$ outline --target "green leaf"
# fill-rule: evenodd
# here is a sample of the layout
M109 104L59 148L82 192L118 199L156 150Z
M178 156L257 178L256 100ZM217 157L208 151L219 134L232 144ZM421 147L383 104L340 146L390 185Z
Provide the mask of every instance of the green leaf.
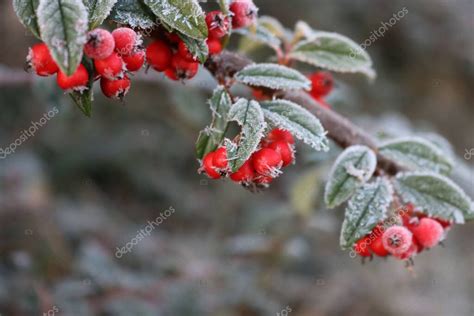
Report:
M205 40L208 35L207 25L205 21L205 15L196 0L162 0L158 1L154 0L144 0L144 1L155 15L159 17L161 21L175 30L192 38L200 40Z
M411 203L430 216L446 220L452 220L456 223L462 223L466 220L474 219L474 211L471 199L467 196L461 188L449 179L439 174L428 172L413 172L411 173L402 173L397 176L394 182L395 189L405 203Z
M84 0L84 2L87 7L89 15L89 29L93 29L97 27L102 24L104 20L108 17L117 0Z
M449 174L452 168L452 160L436 146L422 138L414 137L407 137L393 140L386 142L379 147L379 153L390 159L395 161L399 164L413 170L426 171L431 171L444 174Z
M340 240L340 245L342 249L350 249L356 241L370 233L375 226L387 218L388 209L393 199L393 189L389 181L384 178L379 178L371 183L367 183L360 187L355 194L349 201L345 213L345 218L342 225Z
M247 66L235 75L236 80L247 85L264 87L276 90L291 90L300 89L311 90L311 82L301 73L293 69L281 65L268 63L263 63L261 64L254 64Z
M235 103L233 104L228 114L228 121L236 121L241 127L241 131L239 143L235 144L227 140L226 145L228 158L232 172L237 171L250 157L254 153L258 147L260 142L263 137L266 126L262 110L258 102L244 99L240 99Z
M76 70L81 61L83 53L83 47L86 40L86 35L88 24L88 14L86 8L81 0L40 0L39 6L37 12L39 26L43 41L48 45L52 56L62 71L68 75L72 75Z
M200 132L196 145L197 158L201 159L208 153L214 151L219 145L223 141L227 126L228 116L228 112L232 104L232 101L229 94L228 94L223 86L218 86L215 90L209 102L212 113L212 123L204 130Z
M357 44L348 38L337 33L323 32L318 31L311 35L305 34L311 38L302 41L297 44L290 53L290 58L316 66L338 72L357 73L362 73L371 78L375 77L375 73L372 68L372 62L369 55Z
M265 117L271 122L271 124L282 129L290 131L294 136L309 145L316 150L322 150L326 151L329 149L325 131L318 118L297 104L289 101L279 99L281 100L267 101L261 103Z
M281 44L281 40L276 36L269 30L264 26L260 24L257 24L255 29L244 28L235 30L234 33L240 34L244 36L239 46L245 50L250 48L253 49L254 43L258 43L267 45L276 51L280 49ZM250 41L252 43L246 43Z
M143 0L119 0L113 8L109 18L114 21L120 24L128 25L133 28L150 29L154 27L157 19L153 13L143 2Z
M39 0L13 0L13 6L14 10L22 24L38 38L41 38L36 13L37 7L38 9Z
M329 175L329 178L325 188L325 202L328 208L333 208L341 204L351 197L359 187L371 178L375 170L377 162L376 155L371 149L365 146L356 145L349 147L341 153L339 157L337 158Z
M197 40L186 36L181 34L179 34L180 38L183 40L191 54L197 58L201 63L203 63L207 60L209 52L208 46L205 40Z
M284 26L276 19L274 17L268 16L262 16L258 18L258 24L266 29L272 34L278 38L283 39L285 39L288 33Z
M94 68L92 60L87 58L83 58L83 62L89 74L89 81L87 85L87 89L83 91L73 91L69 93L71 98L76 105L87 117L91 117L92 115L93 88L94 80L93 74L94 72Z

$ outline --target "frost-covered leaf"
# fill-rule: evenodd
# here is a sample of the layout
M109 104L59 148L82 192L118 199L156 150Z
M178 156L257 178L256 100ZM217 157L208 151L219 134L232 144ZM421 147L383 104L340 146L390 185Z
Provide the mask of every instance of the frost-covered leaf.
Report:
M208 35L208 31L204 13L196 0L144 0L144 1L154 14L159 17L162 22L175 30L192 38L200 40L205 40Z
M439 174L428 172L414 172L410 173L402 173L397 176L394 183L396 191L405 203L412 203L428 215L447 220L452 220L457 223L462 223L466 220L474 218L474 212L471 200L460 187L449 179Z
M323 32L318 31L311 35L309 39L304 40L295 45L290 54L290 58L316 66L338 72L362 73L372 78L376 75L372 68L372 62L369 55L356 43L348 38L337 33Z
M153 13L143 2L143 0L118 0L113 8L109 18L110 19L120 24L128 25L133 28L149 29L153 27L156 23L157 18L155 17Z
M413 170L427 171L431 171L445 174L449 174L452 168L452 162L450 158L437 147L430 142L418 137L406 137L389 141L381 145L379 149L380 154L390 159L395 161L399 164Z
M360 186L371 178L375 170L377 162L376 155L371 149L365 146L356 145L348 148L342 152L335 162L329 175L328 181L325 188L325 203L329 208L333 208L341 204L351 197Z
M239 141L237 146L228 146L230 142L227 142L227 152L230 165L233 172L237 171L250 157L257 148L264 135L264 131L266 127L263 112L258 102L252 100L240 99L234 104L233 104L228 114L228 120L237 122L241 127L241 132Z
M227 128L228 112L232 104L230 96L226 91L224 87L220 86L214 90L213 95L209 101L210 106L212 113L212 122L207 128L200 132L196 145L197 158L201 159L208 153L214 151L223 140L226 129Z
M180 34L180 38L183 40L191 54L197 58L201 63L203 63L207 60L209 52L208 46L205 40L198 40L188 37L184 35Z
M36 11L40 0L13 0L13 6L14 10L22 24L29 30L37 37L40 38L40 32L37 20Z
M274 100L261 103L266 119L270 121L272 125L289 131L297 138L309 145L316 150L322 150L326 151L329 149L325 131L318 118L297 104L286 100Z
M277 90L288 90L303 89L307 90L311 89L311 82L301 73L293 69L281 65L268 63L263 63L261 64L254 64L247 66L235 75L236 80L247 85L264 87Z
M267 29L270 33L277 37L281 39L285 39L287 31L285 28L278 20L273 17L269 16L260 16L258 20L258 24L263 27Z
M306 22L302 21L298 21L295 26L294 35L294 41L296 42L302 39L314 37L315 32Z
M54 59L62 71L68 75L74 73L81 61L83 53L83 47L86 40L86 35L88 24L88 15L86 7L81 0L40 0L37 12L40 31L43 40L48 46Z
M83 0L88 10L89 16L89 29L93 29L97 27L102 24L105 19L107 18L111 11L117 0Z
M244 35L240 44L240 46L246 50L248 50L248 46L253 48L251 43L246 42L258 43L267 45L275 50L279 50L281 45L281 40L276 36L269 30L264 26L260 24L257 24L255 29L246 28L235 30L234 32L239 34Z
M340 246L344 249L348 249L352 247L355 242L372 231L375 226L387 218L387 211L393 199L393 189L389 181L384 178L377 178L374 182L365 184L359 188L353 197L349 201L345 213L345 218L342 226L340 238Z

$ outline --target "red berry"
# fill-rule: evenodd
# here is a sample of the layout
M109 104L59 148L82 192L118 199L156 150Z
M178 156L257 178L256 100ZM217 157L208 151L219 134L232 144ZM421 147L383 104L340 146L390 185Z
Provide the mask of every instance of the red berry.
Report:
M131 83L129 78L125 76L123 79L111 80L105 78L101 78L100 84L102 92L104 93L104 95L110 98L122 100L124 96L129 92L130 86Z
M146 55L147 63L156 70L161 72L166 70L171 66L172 54L171 49L167 43L159 40L157 40L148 45L146 51Z
M315 98L319 98L325 96L330 93L333 88L334 82L332 75L328 72L318 71L320 72L316 72L309 76L310 81L311 79L312 85L312 89L309 93Z
M83 90L86 88L89 81L89 74L87 70L84 65L80 64L75 72L70 76L68 76L61 71L58 71L57 76L57 83L60 88L64 90L79 90L77 91Z
M182 80L186 79L190 79L194 77L197 73L198 71L199 63L197 62L191 62L187 60L180 55L179 54L175 54L172 59L171 64L172 68L175 72L177 77Z
M282 141L275 141L277 142L273 142L267 147L274 150L278 153L279 153L282 159L283 163L282 167L286 167L294 161L294 150L292 146L288 142Z
M180 41L182 41L178 34L174 33L168 33L166 34L169 41L174 44L179 44Z
M94 60L94 64L96 72L101 76L106 78L112 80L119 78L123 75L124 65L122 58L118 54L114 52L108 57L104 59L98 59Z
M115 29L112 33L112 35L115 41L115 48L116 52L123 56L126 56L132 54L140 44L141 40L135 31L130 28L124 27Z
M42 76L48 76L57 73L59 69L55 61L54 61L46 44L42 43L39 43L34 45L29 49L29 53L27 57L27 63L28 67L33 69L37 75Z
M173 68L169 68L165 70L164 73L168 78L174 81L176 81L180 80L177 75L175 70Z
M284 141L290 144L294 144L295 142L294 138L290 132L285 130L276 128L271 131L266 137L269 142L282 141Z
M241 183L247 183L251 181L255 177L255 173L251 160L247 160L236 172L231 174L230 177L233 181Z
M213 163L215 152L209 152L204 158L202 162L202 169L205 171L209 178L215 179L219 179L221 177L219 173L217 172Z
M362 257L367 257L371 256L370 250L369 249L370 239L366 236L357 241L354 245L354 251L359 255Z
M383 257L387 256L389 253L385 247L383 246L382 235L381 233L380 235L376 236L370 236L375 238L370 242L370 249L374 254L378 256Z
M210 56L219 54L221 53L223 48L221 43L220 40L216 39L208 39L207 42L208 47Z
M195 57L193 55L189 50L185 43L181 40L178 45L178 51L179 55L188 61L192 62L195 61Z
M389 252L394 255L398 255L402 254L407 251L410 247L412 243L412 234L406 227L400 226L392 226L387 229L382 236L382 240L384 248Z
M207 13L206 17L206 21L208 29L209 38L213 38L218 39L224 37L229 31L230 23L229 18L224 15L222 11L216 10Z
M272 182L274 178L270 176L257 175L253 180L254 183L263 186L267 186Z
M433 219L429 218L423 218L419 221L418 225L414 225L411 229L415 237L420 244L420 245L424 247L429 248L433 247L439 243L443 236L444 231L442 225L437 221Z
M398 254L394 254L394 258L395 257L401 260L406 260L411 258L417 254L420 250L419 250L418 246L415 241L415 240L414 236L412 242L410 246L405 252Z
M114 50L115 46L115 42L113 37L111 33L103 29L98 28L91 31L87 34L87 41L84 47L84 53L89 57L93 59L102 59L106 58L110 56Z
M282 158L280 154L276 151L272 149L268 148L263 148L258 151L254 153L252 158L254 169L261 175L275 177L279 175L282 164Z
M234 0L230 6L230 10L233 14L232 21L232 25L234 29L236 29L250 26L256 22L258 10L252 0Z
M145 51L141 50L129 56L123 56L122 59L125 64L127 70L131 72L137 71L141 69L144 63L145 57Z
M227 169L228 168L227 151L225 147L219 147L215 152L213 160L213 163L216 169L220 170L218 171L223 171Z

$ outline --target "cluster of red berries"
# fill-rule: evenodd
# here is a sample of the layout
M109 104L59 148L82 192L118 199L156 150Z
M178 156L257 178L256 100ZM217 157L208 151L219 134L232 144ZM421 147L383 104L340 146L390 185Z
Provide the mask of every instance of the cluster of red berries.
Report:
M87 89L90 79L99 80L103 94L108 97L121 99L128 93L131 83L128 74L140 70L144 64L145 59L152 68L163 73L172 80L181 80L193 78L198 71L199 63L191 53L182 39L175 33L166 33L158 39L149 44L145 52L143 48L141 36L132 29L125 27L120 27L111 32L100 28L94 29L87 34L87 39L84 49L85 55L93 60L94 68L92 75L84 65L80 64L75 72L70 77L62 72L52 57L46 44L40 43L31 47L27 59L28 68L34 70L37 75L44 76L57 75L57 83L60 88L67 91L83 91ZM231 24L235 29L249 26L255 22L257 15L257 9L252 0L235 0L230 4L231 18L218 10L207 13L206 18L208 29L208 36L207 43L209 50L209 55L219 54L222 50L222 38L229 33Z
M308 77L312 83L312 88L310 92L309 92L312 97L321 104L326 107L330 109L330 105L327 104L324 99L333 89L334 85L334 80L332 75L328 72L322 71L311 73Z
M371 233L365 236L356 242L354 246L354 251L362 257L371 257L373 254L377 256L384 257L391 255L400 260L411 260L417 254L427 248L431 248L439 244L444 238L451 225L448 221L428 217L424 214L415 212L413 204L408 204L400 214L400 225L389 226L386 230L383 224L378 225L373 229Z
M191 79L197 74L199 67L199 63L196 57L190 51L186 44L177 34L164 32L165 35L149 44L146 50L146 61L155 71L162 72L170 79L176 81L181 80ZM226 36L230 30L231 22L233 28L239 28L246 27L255 22L257 9L251 0L236 0L231 3L230 10L232 13L232 20L222 12L218 10L212 11L207 13L205 18L208 30L208 37L206 41L210 56L219 54L222 50L222 38Z
M105 96L112 98L122 99L128 92L130 87L130 80L126 74L137 71L143 66L145 54L141 46L141 37L134 30L124 27L115 29L111 34L108 30L98 28L91 31L87 34L87 39L84 49L84 54L93 60L94 66L94 73L90 74L84 65L80 64L75 72L69 76L62 72L54 61L46 44L42 43L37 44L32 47L27 58L28 66L41 76L48 76L57 73L57 83L60 88L67 91L83 91L87 89L91 75L94 80L100 80L101 89Z
M206 173L209 178L214 179L218 179L229 176L232 181L239 183L247 187L266 187L277 177L282 173L281 169L289 165L294 162L295 151L294 146L295 141L291 133L285 130L279 129L273 129L261 143L260 148L234 173L230 173L227 155L227 151L225 147L220 147L216 150L207 154L202 161L200 171Z

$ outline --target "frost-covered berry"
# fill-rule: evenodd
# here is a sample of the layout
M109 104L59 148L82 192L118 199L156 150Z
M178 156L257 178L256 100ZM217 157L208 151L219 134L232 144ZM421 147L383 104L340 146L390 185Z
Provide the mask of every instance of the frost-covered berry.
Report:
M101 78L100 84L103 94L109 98L122 100L128 92L130 88L131 83L128 77L124 76L124 79L110 80L106 78Z
M160 72L164 71L169 68L170 68L172 59L172 52L169 46L165 41L157 40L148 45L146 52L146 59L148 64L154 69Z
M196 61L196 59L193 55L189 50L185 43L181 40L178 44L178 52L180 56L187 60L191 62Z
M294 149L292 145L287 142L283 141L275 141L277 142L273 142L267 147L274 150L278 153L279 153L281 157L283 162L282 167L286 167L294 161Z
M406 227L400 226L392 226L387 229L382 236L382 240L384 248L389 252L394 255L399 255L403 253L409 249L412 243L412 234Z
M269 142L282 141L284 141L290 144L294 144L296 142L295 141L292 135L289 131L277 128L270 131L270 133L266 137Z
M421 246L428 248L434 247L439 243L443 236L444 231L442 225L437 221L433 219L429 218L420 218L418 225L411 226L411 231Z
M215 152L210 152L203 158L201 170L202 168L209 178L214 179L218 179L222 176L217 172L213 162Z
M217 55L221 53L223 48L221 43L220 40L216 39L208 39L207 42L209 53L210 56Z
M353 247L355 252L362 257L370 257L371 255L371 253L369 249L370 239L366 236L357 241L354 245L354 247Z
M414 257L419 251L417 245L413 240L409 248L405 251L399 254L394 254L394 257L401 260L407 260Z
M269 148L263 148L253 154L252 159L254 168L258 174L266 176L275 177L281 173L280 169L283 163L282 158L280 154L274 150Z
M227 170L228 168L227 151L225 147L219 147L214 153L213 162L214 166L219 172L223 172Z
M34 45L29 49L29 53L27 57L27 67L33 70L37 75L42 76L48 76L57 73L59 69L55 61L54 61L46 44L42 43L39 43Z
M176 81L180 80L180 79L177 75L176 71L172 68L169 68L164 71L165 76L171 80Z
M125 56L132 54L141 43L141 38L133 29L125 27L121 27L114 30L112 33L115 43L115 49L118 54Z
M320 71L316 72L309 76L309 78L312 83L312 90L311 88L310 94L315 98L320 98L325 96L331 92L333 88L334 84L334 80L331 74L332 73Z
M114 50L115 46L115 42L112 35L109 31L102 29L98 28L91 31L87 34L87 41L84 47L84 51L85 55L93 59L102 59L106 58L110 56Z
M171 68L175 71L176 77L181 80L190 79L194 77L197 73L198 72L199 64L198 62L192 62L187 60L180 55L179 54L175 54L172 58L171 64Z
M122 56L122 59L125 64L127 71L134 72L140 70L143 66L145 59L145 52L142 50L140 50L135 53L129 56Z
M229 18L224 15L224 13L218 10L210 12L206 14L206 21L208 28L208 32L209 38L219 39L225 36L229 32L230 22Z
M58 71L57 76L57 83L60 88L64 90L70 90L81 91L87 88L87 85L89 81L89 73L84 65L80 64L75 72L71 76L67 76L66 74L61 71Z
M262 187L268 187L268 185L272 182L274 178L271 176L257 175L253 180L254 183Z
M230 177L234 182L243 183L250 183L255 176L255 173L251 160L247 160L236 172L231 174Z
M237 29L247 27L255 23L257 18L258 9L255 5L252 0L234 0L230 6L230 10L233 14L232 21L232 28Z
M98 59L94 60L94 64L96 72L101 76L110 80L121 78L123 76L123 72L125 68L122 58L117 54L119 53L114 52L108 57L104 59Z

